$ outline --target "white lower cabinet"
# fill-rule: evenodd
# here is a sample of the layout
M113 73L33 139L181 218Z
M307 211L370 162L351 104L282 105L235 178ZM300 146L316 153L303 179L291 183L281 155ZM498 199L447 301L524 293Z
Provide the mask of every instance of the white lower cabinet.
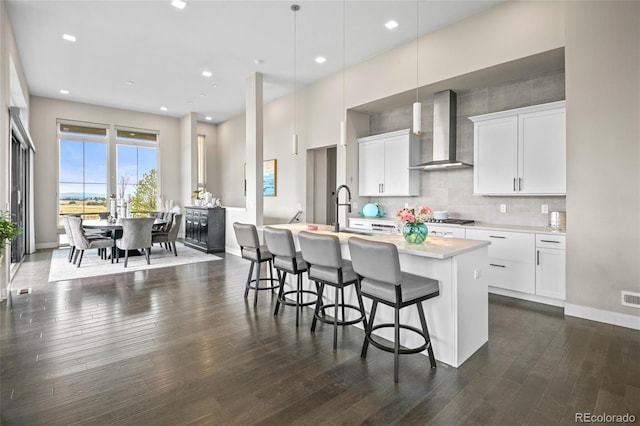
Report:
M536 295L558 299L565 300L566 276L566 261L565 240L565 236L552 236L544 234L536 234Z
M535 268L535 234L487 230L466 229L466 238L479 240L490 241L488 265L486 270L487 282L491 286L534 295L536 291Z

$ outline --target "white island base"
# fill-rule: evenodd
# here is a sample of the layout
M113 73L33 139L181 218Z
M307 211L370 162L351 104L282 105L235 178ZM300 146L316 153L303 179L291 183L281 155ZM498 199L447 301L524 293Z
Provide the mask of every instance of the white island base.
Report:
M462 239L438 237L429 237L424 244L412 245L405 242L400 235L386 235L366 236L340 232L335 234L328 225L318 225L318 230L312 232L339 236L341 243L343 258L350 258L347 241L351 236L394 243L398 247L401 267L403 271L438 280L440 288L440 295L423 303L435 356L438 361L457 368L488 340L488 288L481 269L487 264L488 242ZM401 309L400 322L421 328L417 310L414 306ZM401 345L408 347L416 347L422 344L421 337L411 332L401 329ZM379 303L375 323L393 323L393 309ZM277 228L290 229L296 238L298 232L307 229L307 224L271 225ZM346 302L357 306L355 287L351 286L345 290ZM393 329L383 328L373 333L389 340L393 340ZM324 298L333 302L334 291L325 291ZM371 301L364 297L365 309L369 318ZM304 287L315 290L315 284L306 282L306 273ZM348 313L348 317L356 319L357 313ZM288 285L296 285L291 280ZM356 327L363 328L360 322ZM426 350L422 353L427 356Z

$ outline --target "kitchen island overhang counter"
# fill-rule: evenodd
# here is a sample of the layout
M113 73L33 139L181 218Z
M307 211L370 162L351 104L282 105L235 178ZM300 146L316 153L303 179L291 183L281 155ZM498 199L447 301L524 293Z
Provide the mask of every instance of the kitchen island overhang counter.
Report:
M319 228L310 232L332 235L339 237L343 258L350 259L347 240L354 237L394 243L398 248L401 267L404 271L438 280L440 289L440 295L423 303L436 360L457 368L484 344L488 341L488 287L484 278L483 269L487 263L489 242L445 237L430 237L422 244L408 244L399 234L379 235L362 235L346 232L333 232L329 225L314 225ZM420 320L416 309L403 309L400 322L420 328ZM379 305L375 323L393 322L393 310L387 306ZM408 347L418 346L423 342L420 337L412 333L403 333L401 335L401 345ZM268 225L277 228L291 230L297 243L297 234L301 231L306 231L309 224L284 224L282 225ZM345 298L348 303L358 303L354 288L345 289ZM374 333L392 341L394 330L383 328ZM365 309L369 316L371 304L369 300L365 298ZM314 284L305 282L305 286L310 287Z

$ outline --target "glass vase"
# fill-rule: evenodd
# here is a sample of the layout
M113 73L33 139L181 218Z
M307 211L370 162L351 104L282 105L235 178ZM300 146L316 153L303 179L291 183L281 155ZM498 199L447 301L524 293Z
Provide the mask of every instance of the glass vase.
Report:
M426 239L427 233L427 227L425 223L421 222L406 222L402 229L403 236L405 240L409 243L414 244L419 244L423 243Z

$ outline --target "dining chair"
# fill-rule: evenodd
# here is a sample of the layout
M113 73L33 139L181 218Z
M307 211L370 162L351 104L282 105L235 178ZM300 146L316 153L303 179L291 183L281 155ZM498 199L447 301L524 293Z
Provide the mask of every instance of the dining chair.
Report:
M175 245L178 233L181 225L182 219L183 214L173 214L173 218L172 222L168 231L156 231L152 232L152 243L157 243L164 244L168 245L169 250L172 250L175 256L177 256L177 250Z
M75 255L73 261L79 269L84 254L84 250L91 249L102 249L113 248L114 242L111 238L105 237L93 236L90 238L86 235L82 226L82 218L70 216L65 216L72 238L75 249ZM113 256L112 258L112 264L113 262Z
M142 249L145 253L147 264L150 264L150 251L152 239L152 227L156 218L121 218L119 220L122 226L123 233L121 238L116 240L116 247L125 251L125 258L124 267L126 268L128 264L129 250ZM119 251L116 249L116 262L119 263Z

